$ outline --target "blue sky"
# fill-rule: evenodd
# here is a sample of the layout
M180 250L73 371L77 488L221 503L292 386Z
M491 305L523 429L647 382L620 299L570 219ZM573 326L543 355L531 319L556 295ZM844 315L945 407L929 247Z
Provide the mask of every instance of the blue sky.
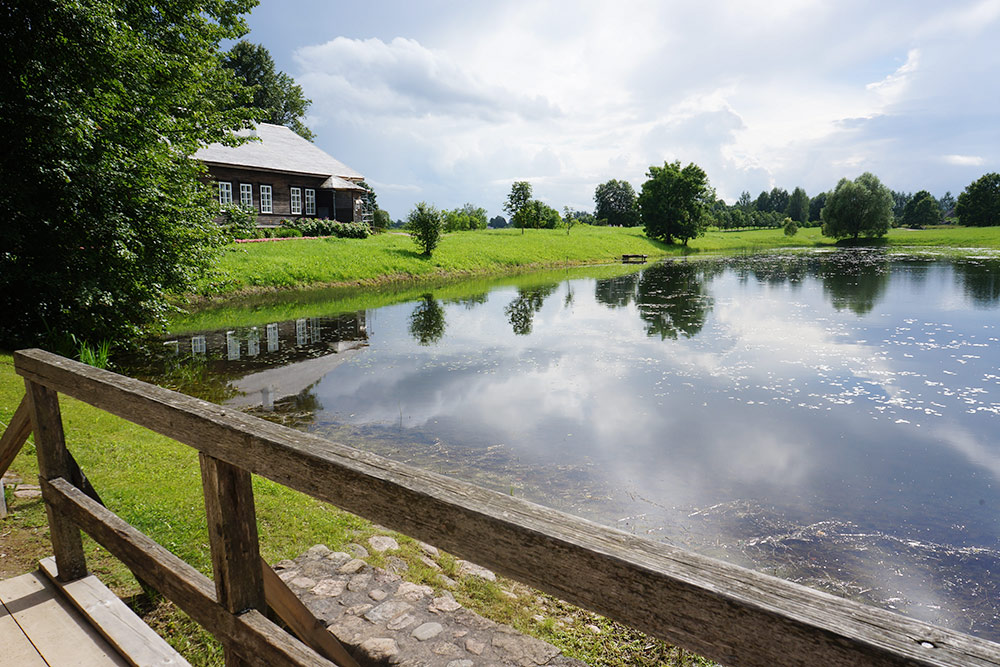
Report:
M833 188L839 179L871 171L893 190L959 193L970 182L1000 165L1000 0L909 2L719 0L697 3L672 1L346 2L325 0L263 1L250 15L248 40L268 47L279 68L293 76L313 103L307 120L319 147L361 172L376 189L381 207L402 219L418 200L453 209L469 201L498 215L513 180L530 180L536 197L555 207L592 210L594 187L612 178L628 180L638 190L650 165L677 160L702 166L719 195L731 203L745 189L755 196L763 189L804 187L810 195Z

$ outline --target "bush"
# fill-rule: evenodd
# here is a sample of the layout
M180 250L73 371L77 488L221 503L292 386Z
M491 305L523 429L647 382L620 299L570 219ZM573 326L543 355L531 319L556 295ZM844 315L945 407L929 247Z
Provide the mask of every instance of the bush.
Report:
M419 202L413 210L407 216L407 228L412 235L417 246L422 250L424 255L430 256L433 250L438 244L441 234L443 223L441 214L433 205L429 205L424 202Z
M251 207L247 207L240 205L233 205L223 210L223 221L222 226L226 235L232 239L245 239L257 237L256 216L255 210Z
M789 237L795 236L799 229L799 224L793 219L789 217L785 219L784 230L784 234Z
M331 236L342 238L353 238L364 239L371 235L372 231L366 223L358 222L344 223L324 218L320 219L301 218L296 220L281 220L282 228L298 230L301 236L314 236L318 237Z
M299 229L280 227L272 230L267 230L270 232L269 236L273 236L275 238L286 238L301 237L304 235Z

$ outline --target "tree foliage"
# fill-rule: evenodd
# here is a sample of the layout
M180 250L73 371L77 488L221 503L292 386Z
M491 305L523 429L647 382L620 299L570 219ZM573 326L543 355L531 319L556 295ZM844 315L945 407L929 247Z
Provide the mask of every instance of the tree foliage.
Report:
M1000 173L992 172L984 175L966 187L958 197L955 212L961 224L968 226L993 226L1000 225Z
M515 181L512 185L511 190L503 207L509 217L511 225L518 226L514 220L521 211L525 208L532 197L532 187L530 183L526 181Z
M470 203L466 203L463 207L452 210L447 210L443 212L444 225L444 231L448 232L463 231L486 229L487 225L487 211L483 208L477 207Z
M606 224L613 226L631 227L639 225L639 217L637 197L633 188L629 182L612 179L598 186L595 191L594 198L596 205L595 218L602 220L607 220Z
M232 142L231 131L250 124L246 109L232 107L233 99L248 99L229 71L220 66L219 40L238 38L246 29L241 16L255 4L249 0L187 1L156 5L140 2L36 0L4 4L0 35L3 69L0 102L0 211L4 220L0 237L0 345L10 347L41 342L45 332L95 341L131 339L144 327L163 321L170 310L167 293L188 289L226 237L213 219L217 213L214 193L200 183L203 166L189 158L200 146L213 141Z
M373 226L374 230L380 231L380 232L392 226L392 222L391 215L383 209L377 208L375 211L373 219Z
M937 224L941 221L941 211L937 200L925 189L914 194L905 205L902 216L902 224L913 229L919 229L925 226Z
M679 240L684 244L704 232L706 210L714 200L714 193L710 187L705 172L692 162L682 169L678 160L672 163L665 162L663 167L650 166L647 176L647 181L643 183L638 201L645 232L648 237L670 243Z
M880 237L886 235L891 225L892 217L893 198L890 190L883 185L875 175L866 172L853 181L842 178L833 192L829 194L821 214L823 222L822 234L836 239L847 238L856 239L860 236L871 237Z
M311 103L304 95L301 87L286 73L278 71L268 50L260 45L241 40L226 54L223 64L233 72L239 80L252 90L253 98L250 107L255 121L287 126L306 140L313 141L315 136L304 123L304 118Z
M788 203L787 207L784 211L791 219L798 223L806 223L809 219L809 206L810 200L804 189L800 187L796 187L790 197Z
M443 223L442 216L438 208L420 201L408 215L406 225L416 244L421 250L423 254L429 257L437 246L440 239Z
M821 221L821 213L822 209L825 205L828 193L822 192L811 198L809 206L809 222L816 222Z

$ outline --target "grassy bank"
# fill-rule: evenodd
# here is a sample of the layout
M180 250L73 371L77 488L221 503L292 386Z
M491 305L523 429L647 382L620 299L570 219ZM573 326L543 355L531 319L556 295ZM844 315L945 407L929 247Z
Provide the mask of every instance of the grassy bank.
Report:
M397 233L384 234L365 239L294 239L277 242L234 245L221 259L210 276L198 286L197 293L206 297L269 289L324 285L333 286L396 282L433 281L449 276L501 275L535 269L617 262L622 254L645 254L653 258L699 254L711 254L789 248L811 248L834 245L833 240L823 237L818 228L801 229L795 237L788 237L780 230L712 231L684 246L663 244L645 237L641 228L616 228L577 226L568 234L562 230L492 230L446 234L430 259L419 254L409 236ZM894 229L882 243L890 247L981 248L1000 249L1000 228L947 228L920 230Z
M409 237L401 234L383 234L362 240L333 238L312 240L297 239L268 243L238 244L224 255L213 274L198 287L201 294L224 294L260 288L369 283L390 280L437 279L447 275L492 275L550 267L615 262L623 254L645 254L653 258L704 250L713 251L737 248L760 243L770 246L809 244L806 233L792 242L782 242L783 234L753 232L718 235L699 240L689 248L666 245L646 238L640 229L605 228L580 226L567 233L561 230L528 230L522 235L519 230L492 230L446 234L430 258L420 255ZM746 234L757 235L748 240Z
M198 460L194 450L80 402L61 397L67 442L77 460L111 510L210 577L211 566ZM459 601L482 614L553 643L571 655L594 665L711 665L707 661L502 578L496 583L457 576L455 559L443 553L437 560L438 570L421 562L419 546L412 539L396 535L402 549L395 554L409 563L408 579L442 589L446 584L441 573L459 582L452 590ZM338 550L353 542L361 544L378 530L369 522L281 486L255 477L254 489L262 553L270 563L296 556L318 542ZM222 651L215 640L168 602L143 596L127 569L95 543L85 539L89 567L119 595L131 600L133 607L195 665L222 665ZM38 559L52 553L42 500L15 498L8 489L9 517L0 521L0 579L35 569ZM0 431L8 424L24 392L23 380L15 374L11 354L0 354ZM24 482L33 483L38 475L33 446L29 441L10 468Z

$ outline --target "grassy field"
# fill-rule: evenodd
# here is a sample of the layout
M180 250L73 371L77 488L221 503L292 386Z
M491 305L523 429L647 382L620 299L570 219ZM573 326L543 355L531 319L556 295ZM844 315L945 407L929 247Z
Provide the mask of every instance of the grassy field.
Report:
M562 230L491 230L446 234L430 258L420 255L409 237L395 232L364 239L293 239L273 242L238 244L226 252L210 275L198 285L197 293L204 296L223 295L266 289L324 285L353 286L391 282L437 281L449 276L475 276L508 274L534 269L619 262L621 254L645 254L653 258L687 255L761 251L780 248L811 248L834 245L833 240L823 237L818 228L803 228L793 237L786 237L782 230L712 231L685 246L664 244L645 238L641 228L616 228L577 226L568 234ZM948 228L920 230L894 229L881 244L894 247L1000 248L1000 228Z
M210 577L211 565L198 461L194 450L80 402L64 397L60 398L68 445L83 469L109 507L128 522ZM709 665L714 664L501 577L497 583L457 576L455 559L443 552L437 560L439 571L420 562L421 551L414 540L393 533L402 548L395 554L409 563L408 579L442 589L441 573L459 581L452 593L467 607L559 646L568 654L594 665ZM297 556L316 543L338 550L353 542L361 544L378 530L369 522L271 482L254 477L254 493L263 556L271 563ZM144 596L126 568L95 543L85 539L89 568L135 609L195 665L222 665L222 649L210 635L165 600ZM15 498L8 487L7 499L11 514L0 522L0 579L36 569L37 560L52 553L42 500ZM0 354L0 431L7 426L24 392L23 380L15 374L11 354ZM38 473L34 448L29 440L10 468L23 482L34 483ZM381 556L374 554L368 561L378 566ZM597 635L589 625L601 629Z

